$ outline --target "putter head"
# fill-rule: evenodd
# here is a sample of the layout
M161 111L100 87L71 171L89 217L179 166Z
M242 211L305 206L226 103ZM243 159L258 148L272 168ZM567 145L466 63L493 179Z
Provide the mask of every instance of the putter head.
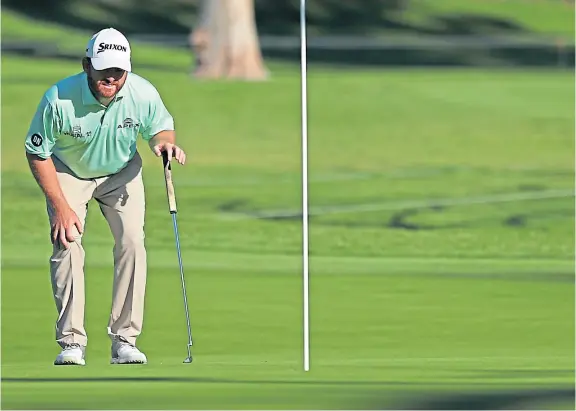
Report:
M183 362L184 363L192 363L192 361L193 361L191 356L187 357Z

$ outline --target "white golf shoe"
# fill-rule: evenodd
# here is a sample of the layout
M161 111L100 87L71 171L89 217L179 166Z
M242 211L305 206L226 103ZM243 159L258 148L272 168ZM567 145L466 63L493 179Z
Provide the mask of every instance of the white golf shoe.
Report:
M66 344L56 358L53 365L85 365L85 347L76 343Z
M120 339L114 339L112 346L112 355L111 364L147 364L147 359L144 353L141 352L138 348L131 344L127 342Z

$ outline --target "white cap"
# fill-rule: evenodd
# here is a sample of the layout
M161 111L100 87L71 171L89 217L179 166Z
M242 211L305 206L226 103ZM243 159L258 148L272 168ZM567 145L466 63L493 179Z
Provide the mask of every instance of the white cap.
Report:
M131 50L130 45L126 37L118 30L111 28L106 28L93 35L88 44L86 50L86 56L90 58L93 68L97 70L103 70L109 68L120 68L127 71L131 71Z

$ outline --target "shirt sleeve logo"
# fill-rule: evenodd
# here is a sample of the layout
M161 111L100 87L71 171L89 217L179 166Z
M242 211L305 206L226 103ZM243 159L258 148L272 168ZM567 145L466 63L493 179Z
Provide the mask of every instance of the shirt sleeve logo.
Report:
M40 147L42 145L43 139L41 135L37 133L36 133L31 136L31 141L32 145L36 147Z

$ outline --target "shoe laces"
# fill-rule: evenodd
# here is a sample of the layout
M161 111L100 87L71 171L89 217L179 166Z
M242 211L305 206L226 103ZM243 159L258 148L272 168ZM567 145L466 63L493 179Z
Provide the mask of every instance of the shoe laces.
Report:
M134 345L130 343L125 339L119 336L114 337L114 341L117 345L118 348L125 347L136 348L135 345Z
M77 348L81 348L80 344L76 343L67 343L64 348L65 350L69 350Z

